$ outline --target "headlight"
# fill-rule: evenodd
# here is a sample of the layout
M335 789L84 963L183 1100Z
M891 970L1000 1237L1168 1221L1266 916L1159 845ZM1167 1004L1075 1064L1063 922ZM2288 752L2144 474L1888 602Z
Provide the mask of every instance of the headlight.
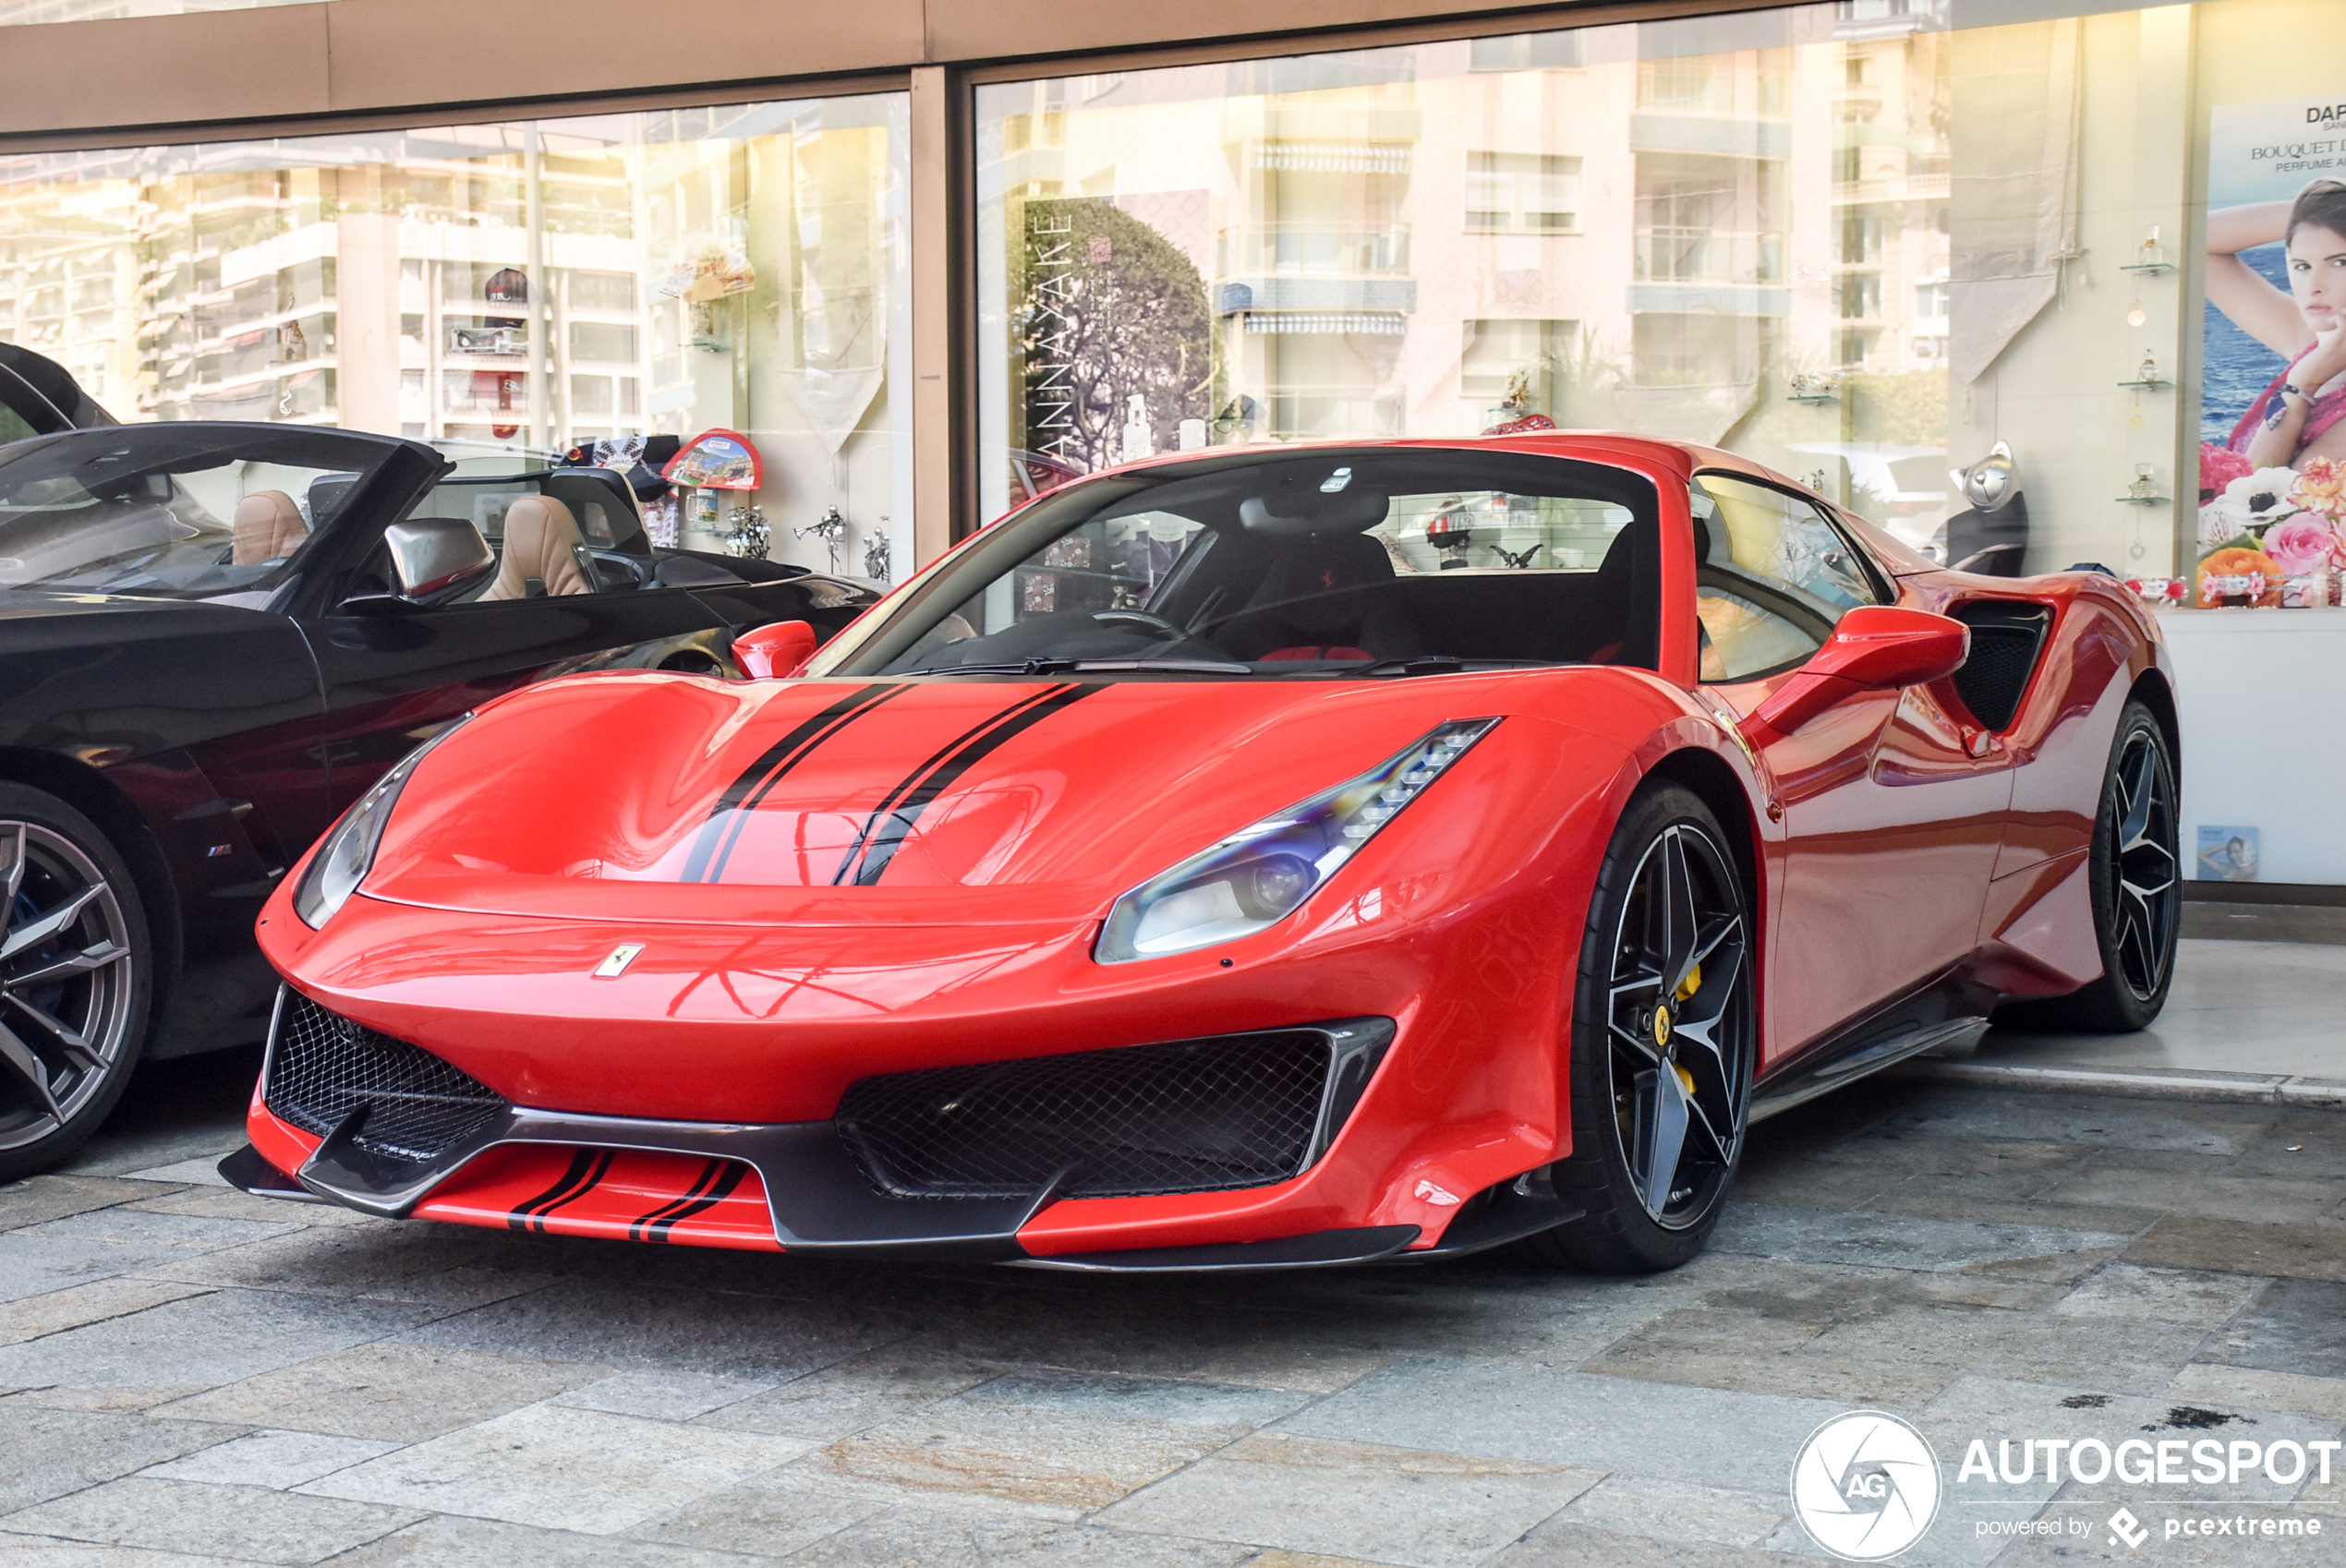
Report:
M1495 717L1447 722L1371 771L1246 827L1119 898L1111 910L1094 952L1097 962L1115 963L1182 952L1250 935L1289 915L1405 806L1500 721Z
M323 839L296 885L293 900L296 913L308 926L319 930L343 906L370 868L399 792L423 757L471 718L467 713L450 724L399 762L344 814Z

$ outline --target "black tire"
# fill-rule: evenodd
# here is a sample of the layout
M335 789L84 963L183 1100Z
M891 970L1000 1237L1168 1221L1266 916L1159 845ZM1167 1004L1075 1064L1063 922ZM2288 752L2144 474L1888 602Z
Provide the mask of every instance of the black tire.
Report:
M0 781L0 1182L51 1167L69 1155L104 1121L127 1086L148 1037L153 951L139 890L123 858L97 826L66 802L26 786Z
M1993 1015L1997 1024L2030 1031L2108 1033L2129 1032L2146 1028L2160 1014L2172 983L2183 892L2178 823L2178 787L2171 746L2155 715L2140 701L2130 701L2121 715L2098 805L2089 871L2095 934L2105 969L2101 978L2069 995L2006 1004Z
M1519 1245L1518 1255L1542 1265L1610 1273L1649 1272L1675 1267L1699 1253L1722 1213L1744 1146L1758 1034L1753 984L1754 936L1735 858L1714 815L1695 794L1666 783L1640 791L1622 816L1600 869L1578 966L1569 1041L1572 1154L1549 1168L1559 1196L1585 1210L1581 1218ZM1679 1147L1671 1154L1668 1124L1675 1116Z

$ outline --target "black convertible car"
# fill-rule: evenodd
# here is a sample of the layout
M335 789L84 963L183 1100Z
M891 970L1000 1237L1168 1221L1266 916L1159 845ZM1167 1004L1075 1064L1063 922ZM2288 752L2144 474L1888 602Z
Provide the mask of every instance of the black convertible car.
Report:
M308 427L192 422L69 429L0 447L0 1180L54 1163L103 1119L138 1061L258 1041L276 984L251 942L256 911L280 875L344 809L418 742L490 695L554 674L611 667L731 673L733 635L764 623L803 619L825 639L874 599L867 588L768 562L654 548L622 476L595 468L471 474L417 441Z

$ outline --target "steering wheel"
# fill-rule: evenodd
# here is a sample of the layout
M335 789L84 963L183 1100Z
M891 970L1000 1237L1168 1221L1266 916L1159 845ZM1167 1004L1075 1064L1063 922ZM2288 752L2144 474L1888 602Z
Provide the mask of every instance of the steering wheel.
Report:
M1164 618L1144 610L1130 609L1097 610L1092 615L1094 621L1107 626L1129 625L1158 633L1163 637L1169 640L1181 640L1189 634L1184 629Z

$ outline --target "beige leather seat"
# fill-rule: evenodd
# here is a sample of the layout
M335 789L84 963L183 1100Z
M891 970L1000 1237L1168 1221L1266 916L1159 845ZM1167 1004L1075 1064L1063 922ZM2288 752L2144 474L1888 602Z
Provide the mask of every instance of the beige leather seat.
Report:
M532 495L514 501L505 514L501 554L496 578L479 602L529 597L529 582L536 580L549 597L592 593L595 588L580 561L585 543L575 520L563 503L548 497Z
M308 537L308 530L294 500L283 490L267 489L252 492L240 500L233 515L232 564L239 566L259 564L289 557Z

